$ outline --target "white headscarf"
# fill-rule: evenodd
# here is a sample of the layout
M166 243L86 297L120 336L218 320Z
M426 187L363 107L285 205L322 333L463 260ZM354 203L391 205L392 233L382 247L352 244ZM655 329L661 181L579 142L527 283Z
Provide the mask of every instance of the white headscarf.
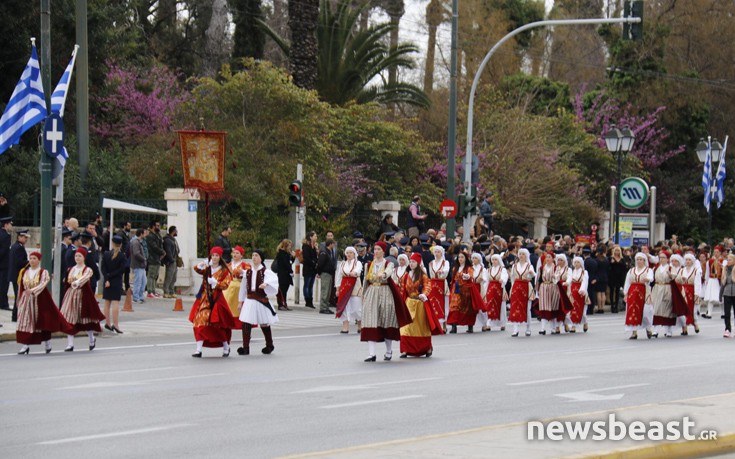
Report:
M442 258L443 258L445 254L445 250L443 246L437 244L433 247L431 248L431 252L433 255L436 250L442 251L441 252Z
M530 262L530 254L528 250L524 248L520 248L518 254L520 260L520 255L525 254L527 263L528 262Z
M582 257L576 256L573 259L573 265L574 265L578 262L580 263L581 267L581 269L584 269L584 260Z
M400 261L401 259L405 259L406 263L406 266L408 266L409 260L408 256L404 253L402 254L400 254L397 259Z
M482 264L482 255L476 252L473 252L471 256L471 260L478 259L480 264Z
M346 247L344 251L345 255L349 252L352 252L357 259L358 255L358 254L356 250L353 246L348 246L350 247Z
M694 263L696 263L696 258L692 253L688 252L683 257L686 262L686 260L690 260Z
M502 256L498 254L493 254L491 257L491 263L493 260L497 260L498 261L500 266L504 265L503 264Z
M675 254L671 256L670 261L677 261L679 262L679 266L682 267L684 266L684 260L681 255Z

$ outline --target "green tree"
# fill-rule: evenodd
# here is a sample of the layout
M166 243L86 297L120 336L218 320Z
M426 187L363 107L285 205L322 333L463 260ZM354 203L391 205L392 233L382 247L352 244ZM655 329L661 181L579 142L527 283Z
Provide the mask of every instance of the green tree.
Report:
M257 26L257 20L264 20L264 15L261 6L261 0L230 0L230 7L232 11L235 26L234 37L234 45L232 55L233 63L244 57L251 57L257 59L262 59L263 57L265 42L265 36L261 29Z
M288 23L291 33L291 45L288 49L289 65L296 85L305 89L316 89L318 77L317 64L318 46L316 34L318 26L319 8L319 0L288 0L288 6L289 18Z

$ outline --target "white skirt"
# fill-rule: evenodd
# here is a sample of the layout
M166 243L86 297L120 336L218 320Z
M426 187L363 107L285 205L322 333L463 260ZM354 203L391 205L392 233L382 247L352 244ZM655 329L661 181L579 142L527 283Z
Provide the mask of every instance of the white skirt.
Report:
M265 306L261 303L255 300L249 299L245 299L240 313L239 320L244 323L263 325L273 325L279 321L277 314L275 315Z
M720 299L720 283L718 279L714 278L708 278L704 291L704 295L703 298L704 302L714 302L719 303Z
M474 326L478 328L484 327L487 325L488 319L487 313L483 311L478 311L477 313L475 325Z
M362 297L351 296L340 318L336 318L341 322L348 321L348 322L361 321L362 319Z

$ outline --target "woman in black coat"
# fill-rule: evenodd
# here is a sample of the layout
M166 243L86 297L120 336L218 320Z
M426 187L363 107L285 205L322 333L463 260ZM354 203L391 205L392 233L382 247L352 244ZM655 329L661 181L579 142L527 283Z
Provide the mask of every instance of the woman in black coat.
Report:
M609 280L610 264L607 258L604 246L600 246L597 251L597 269L596 280L597 280L595 288L596 294L596 313L604 313L604 306L606 302L606 293Z
M314 309L313 300L313 289L317 273L316 269L318 257L318 249L317 236L314 231L310 231L306 236L302 244L302 271L304 280L303 293L306 307Z
M123 276L128 266L126 255L121 251L122 239L119 235L112 238L112 250L105 252L102 258L101 268L101 272L105 282L103 291L104 309L104 313L106 320L104 327L108 330L119 334L123 333L119 328L119 303L122 295L123 287ZM112 325L110 322L110 313L112 309Z
M623 256L621 248L617 245L613 247L611 255L609 258L610 269L609 276L609 285L611 297L611 313L617 313L622 291L629 266Z
M283 239L277 248L277 253L274 262L277 268L273 270L277 275L279 283L279 291L277 296L278 304L278 309L288 311L292 310L287 305L287 293L290 287L293 283L293 273L292 264L295 258L292 252L292 242L287 239Z

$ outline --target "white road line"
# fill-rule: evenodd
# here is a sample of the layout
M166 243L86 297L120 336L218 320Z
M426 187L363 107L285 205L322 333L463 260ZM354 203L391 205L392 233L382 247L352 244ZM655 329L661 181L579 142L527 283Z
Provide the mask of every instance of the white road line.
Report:
M409 395L407 396L397 397L382 399L364 401L347 403L343 404L329 405L323 406L320 408L327 409L333 409L351 407L367 405L373 404L393 402L398 401L421 398L425 398L425 395Z
M166 382L191 379L206 378L217 376L224 376L229 374L227 373L210 373L212 374L199 375L179 376L180 377L162 378L138 381L116 382L101 382L86 384L58 388L55 390L91 389L129 386L142 385L159 382Z
M82 377L106 375L131 373L140 372L160 371L176 369L190 368L188 367L159 367L155 368L133 369L127 370L123 370L88 373L84 373L65 375L60 375L34 378L30 381L40 381L61 379Z
M584 379L589 377L581 375L579 376L575 376L555 378L546 379L530 381L519 382L513 383L507 383L506 386L521 386L537 384L552 382L566 381L571 380Z
M150 433L164 431L184 427L189 427L195 424L175 424L166 426L152 427L144 429L139 429L127 431L107 433L108 434L100 434L66 438L63 439L46 441L37 443L39 445L54 445L77 442L95 440L118 437Z
M353 385L337 385L319 386L307 389L291 392L291 394L301 394L325 392L366 390L375 389L379 386L398 384L402 384L418 382L431 381L439 380L444 378L438 377L434 377L430 378L424 378L404 380L390 381L375 383L369 383Z

